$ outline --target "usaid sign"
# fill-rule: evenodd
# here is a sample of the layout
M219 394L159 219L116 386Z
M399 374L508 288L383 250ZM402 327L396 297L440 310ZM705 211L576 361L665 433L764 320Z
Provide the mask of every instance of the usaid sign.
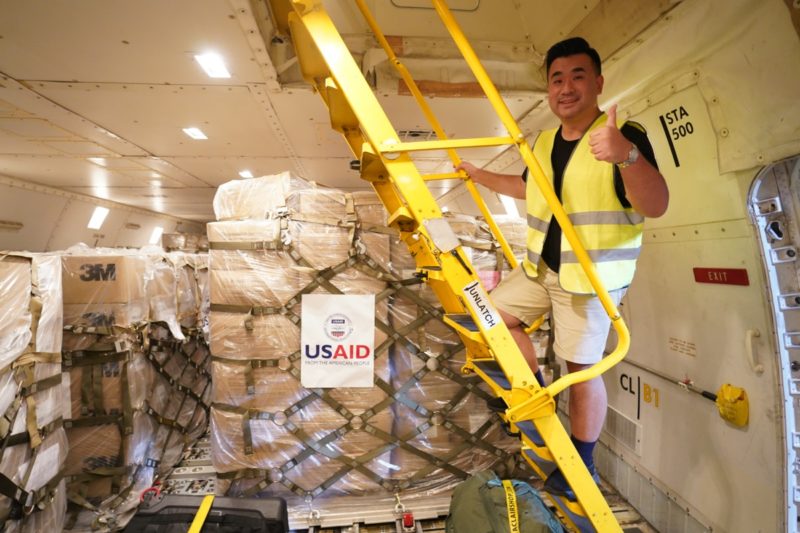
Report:
M341 295L307 294L302 296L301 353L301 384L307 388L357 387L372 387L374 377L374 340L375 300L374 295Z

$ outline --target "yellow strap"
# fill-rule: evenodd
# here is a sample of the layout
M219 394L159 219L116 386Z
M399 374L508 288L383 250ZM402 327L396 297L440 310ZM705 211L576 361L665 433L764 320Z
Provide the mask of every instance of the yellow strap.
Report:
M515 491L510 480L503 480L502 483L504 488L506 500L506 504L509 523L509 533L518 533L520 532L518 508Z
M214 495L210 494L205 496L200 506L188 531L188 533L200 533L212 505L214 499Z

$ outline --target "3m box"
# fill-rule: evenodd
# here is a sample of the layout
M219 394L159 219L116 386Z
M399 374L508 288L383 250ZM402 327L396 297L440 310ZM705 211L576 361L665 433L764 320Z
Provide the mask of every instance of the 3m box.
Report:
M145 298L145 273L146 257L140 256L94 255L96 256L63 256L62 264L63 300L65 304L98 303L125 303Z

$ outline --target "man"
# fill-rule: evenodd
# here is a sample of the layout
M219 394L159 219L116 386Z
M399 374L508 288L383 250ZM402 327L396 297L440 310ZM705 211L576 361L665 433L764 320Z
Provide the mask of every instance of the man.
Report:
M549 106L562 123L559 128L541 133L534 144L533 153L549 179L597 269L600 278L617 305L633 277L639 251L644 217L659 217L667 210L669 195L665 180L658 170L652 148L642 126L628 122L618 129L615 105L605 115L599 110L598 101L604 82L598 53L583 39L575 37L559 42L548 50L546 60ZM548 310L554 322L554 352L566 361L569 373L585 369L601 360L611 322L533 179L527 181L527 168L522 176L495 174L465 162L459 165L474 181L504 195L527 200L528 225L527 258L492 293L492 299L540 384L544 385L532 343L523 329ZM601 431L607 407L607 397L602 377L571 386L569 410L573 443L593 477L598 480L593 460L593 451ZM559 469L546 479L545 491L575 500L574 494Z

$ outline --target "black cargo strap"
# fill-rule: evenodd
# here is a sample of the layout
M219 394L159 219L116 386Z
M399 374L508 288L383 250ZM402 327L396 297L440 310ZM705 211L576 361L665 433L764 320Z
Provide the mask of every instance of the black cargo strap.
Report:
M81 418L72 420L69 427L80 427L85 424L92 425L101 425L108 424L108 415L103 394L104 365L111 363L117 363L119 367L120 388L122 392L121 415L112 415L114 419L120 421L120 428L124 436L132 433L133 415L128 384L128 363L133 359L133 352L130 348L124 351L109 350L103 351L87 351L83 350L64 353L64 359L63 366L67 369L74 367L82 367L81 378ZM96 424L87 423L85 418L94 418L98 420Z
M63 352L62 356L63 358L62 365L66 368L102 365L106 363L119 362L128 362L132 354L131 350L118 351L112 348L105 350L81 350L69 352Z
M179 423L177 420L168 418L157 412L149 403L145 402L142 409L143 412L150 416L161 425L169 427L172 430L176 430L185 436L188 432L188 429ZM180 415L180 408L178 412Z
M108 425L116 425L122 432L123 428L123 419L121 414L111 414L109 415L100 415L76 418L68 419L63 421L63 424L66 429L79 428L84 428Z
M29 495L28 492L19 487L16 483L0 471L0 494L10 499L14 502L20 505L25 505L28 500Z
M11 500L11 508L8 519L13 520L17 520L21 519L26 515L37 509L42 510L46 508L51 496L64 476L64 471L62 468L54 477L41 487L33 491L26 491L19 486L11 479L0 471L0 494Z
M390 286L376 296L376 302L387 298L393 294L400 292L421 305L433 309L430 305L405 287L422 283L421 279L415 277L405 280L399 280L385 270L369 256L365 254L358 253L349 257L335 266L315 271L315 275L311 282L297 293L282 306L258 306L235 304L225 304L211 303L210 310L214 312L241 313L250 315L244 322L245 329L253 330L253 323L251 317L278 314L284 315L295 324L299 324L301 318L292 310L301 300L303 294L310 294L321 287L333 294L342 294L341 290L331 283L332 279L349 268L356 268L378 280L386 283ZM284 247L296 263L307 268L314 269L309 263L289 245Z
M149 346L151 351L156 350L166 351L170 351L174 352L180 349L186 342L176 339L160 339L149 336Z
M146 457L144 464L128 465L133 466L134 470L130 477L130 483L128 483L126 487L118 491L114 499L107 505L107 511L113 511L126 500L136 484L138 477L143 468L157 468L159 461L147 458Z
M293 363L297 362L300 358L300 351L295 351L294 353L283 356L277 359L231 359L214 356L210 356L212 361L225 364L239 366L244 368L244 373L246 393L251 396L255 395L256 391L255 384L255 370L266 368L280 368L282 360L286 360L287 363L291 363L291 367L287 371L299 380L300 378L300 371Z
M15 446L21 444L27 444L31 443L30 448L35 449L46 438L55 431L63 427L64 427L64 419L60 417L40 427L37 427L35 435L38 435L39 443L35 447L31 444L36 441L32 437L31 433L27 430L23 432L7 435L3 440L4 446Z
M18 392L14 400L0 420L0 436L3 440L3 447L0 453L8 445L15 445L10 442L18 443L21 437L17 435L11 436L9 434L13 427L13 423L21 406L23 400L26 406L26 421L27 441L32 449L38 448L44 438L38 426L36 401L34 395L39 392L44 391L61 384L61 373L34 382L34 364L30 363L23 366L16 367L13 371L19 384ZM8 436L12 440L7 443L4 439Z
M2 444L0 448L0 456L7 444L6 440L9 434L12 429L22 404L23 399L20 395L16 395L14 399L7 409L2 418L0 418L0 439L2 439Z
M197 403L206 407L201 396L199 395L192 389L183 385L179 382L180 376L177 379L169 373L167 371L160 363L152 352L147 352L146 357L158 374L164 378L168 383L172 387L179 392L190 397L197 402ZM186 367L184 365L184 373Z
M432 319L443 325L443 311L427 301L419 292L411 290L410 286L423 283L422 277L399 279L364 252L357 243L351 248L350 257L336 265L321 270L315 269L288 241L273 247L287 253L298 266L313 270L313 279L282 306L262 306L211 304L211 311L248 314L244 327L253 330L253 317L281 313L298 327L301 321L294 309L303 296L321 288L332 294L343 294L333 282L337 275L351 268L360 270L376 280L386 283L386 288L376 295L377 302L392 298L402 298L415 306L417 315L406 324L394 327L391 314L387 323L377 318L374 325L388 337L375 351L375 357L387 354L393 346L401 347L424 365L403 383L389 383L376 376L373 382L387 397L358 416L323 389L314 389L300 401L284 411L268 412L216 403L212 405L215 409L240 415L246 456L254 454L253 437L250 426L252 420L270 420L295 436L303 450L279 468L270 469L244 469L217 475L221 479L259 479L257 483L240 492L245 496L254 496L272 484L281 484L298 495L316 497L354 470L388 490L398 490L427 476L435 470L444 470L458 478L466 478L469 473L453 464L457 458L470 448L479 448L502 460L514 459L514 455L492 445L484 439L491 431L499 427L499 419L490 416L476 431L466 431L447 418L471 393L487 400L491 396L480 388L478 381L468 379L447 367L447 361L465 350L463 344L457 342L437 348L439 355L434 357L425 351L428 341L424 328ZM298 410L319 398L348 422L317 440L311 439L289 419ZM387 479L371 471L365 464L396 448L420 458L428 464L413 475L397 481ZM317 486L307 490L295 485L285 474L316 454L323 455L341 463L342 467ZM459 390L434 412L412 398L413 389L431 373L436 373L459 385ZM393 435L370 423L370 417L402 405L421 417L419 424L404 435ZM337 456L326 445L356 430L364 431L386 443L355 458ZM248 396L256 393L255 369L280 367L283 359L295 364L300 358L296 352L288 356L267 360L239 360L214 356L211 361L244 367L244 378ZM454 434L462 440L461 444L451 447L446 456L439 457L421 450L411 442L437 426ZM300 381L298 366L293 364L283 369ZM497 247L482 245L486 251L498 251Z
M283 250L283 245L279 238L274 241L217 241L209 242L209 250L232 251L259 251L263 250L278 251Z
M123 332L129 332L138 328L126 328L110 325L76 325L68 324L63 327L64 331L76 334L89 334L98 335L102 337L109 337L118 335Z
M181 374L181 380L188 367L192 367L202 378L210 379L211 377L206 367L209 357L208 351L206 351L204 359L200 362L195 362L192 358L195 352L199 350L197 342L193 340L172 342L151 338L150 345L150 349L146 354L150 362L156 365L160 373L166 368L166 363L170 362L174 362L175 357L180 356L185 364L181 369Z

